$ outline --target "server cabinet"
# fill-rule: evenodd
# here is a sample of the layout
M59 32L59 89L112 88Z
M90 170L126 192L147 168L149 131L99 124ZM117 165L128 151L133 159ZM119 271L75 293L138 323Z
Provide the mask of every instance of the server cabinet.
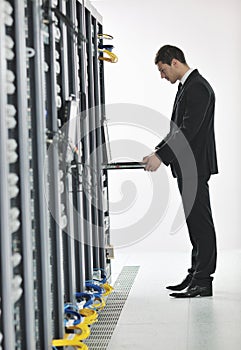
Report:
M9 350L17 349L32 350L52 349L52 339L64 338L66 317L64 309L66 303L76 303L76 293L87 291L86 282L96 277L102 278L110 275L110 261L105 247L110 244L107 171L101 168L106 154L103 126L105 120L104 95L104 63L98 59L98 34L102 32L102 18L89 2L77 0L0 0L0 7L0 163L0 248L1 252L0 267L0 347Z

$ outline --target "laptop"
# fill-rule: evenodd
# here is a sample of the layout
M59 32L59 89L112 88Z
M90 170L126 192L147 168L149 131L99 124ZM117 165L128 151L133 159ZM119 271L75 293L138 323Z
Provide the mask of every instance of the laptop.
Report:
M102 168L108 170L130 169L144 169L146 165L147 164L141 163L143 162L129 161L113 162L112 160L110 147L108 131L106 121L104 121L102 131L102 136L107 149L104 149L103 160Z
M112 163L104 164L103 165L103 169L111 170L126 169L144 169L146 165L146 164L139 162L110 162Z

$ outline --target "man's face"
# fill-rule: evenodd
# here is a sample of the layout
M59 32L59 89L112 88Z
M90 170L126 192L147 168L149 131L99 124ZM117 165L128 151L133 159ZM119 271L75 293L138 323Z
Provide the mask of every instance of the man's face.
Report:
M157 64L158 69L161 75L162 80L164 78L169 81L173 84L178 80L178 76L176 68L175 60L174 59L171 63L171 65L169 65L160 61Z

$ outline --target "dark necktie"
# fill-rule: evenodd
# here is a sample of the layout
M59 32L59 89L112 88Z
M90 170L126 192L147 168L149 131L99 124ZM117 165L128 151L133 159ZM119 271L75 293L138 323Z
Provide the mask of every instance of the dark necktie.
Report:
M178 90L175 98L174 105L175 106L177 100L180 93L182 87L182 83L179 82L178 86Z
M172 116L172 121L174 121L175 116L174 112L178 98L181 92L182 85L183 84L179 82L178 87L178 91L177 91L173 107ZM176 124L171 122L170 131L171 135L173 132L173 128L175 129L174 127L175 125Z

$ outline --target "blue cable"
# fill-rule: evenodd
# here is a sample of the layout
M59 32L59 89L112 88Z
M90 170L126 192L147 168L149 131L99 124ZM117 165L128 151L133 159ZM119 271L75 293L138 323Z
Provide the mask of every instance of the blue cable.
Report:
M113 45L109 45L101 44L101 42L98 46L98 48L107 50L111 52L112 52L112 51L114 47Z
M76 305L72 304L66 304L64 308L64 312L67 316L67 314L75 316L77 318L73 321L73 325L77 325L81 323L82 321L82 317L79 313L78 311L78 307ZM69 320L65 319L64 320L64 326L66 326Z
M76 292L78 293L75 293L75 295L77 299L79 298L83 300L84 299L86 299L86 303L84 304L84 308L86 308L92 304L93 304L94 300L94 295L89 293L80 292Z
M97 297L97 294L95 300L99 300L100 303L102 303L102 298L98 295ZM98 307L96 307L92 306L92 310L97 311L98 311Z
M73 308L74 310L74 311L78 312L79 310L78 311L78 306L74 304L70 303L71 304L68 303L64 305L64 312L66 309L70 309Z
M86 283L91 284L97 285L106 283L103 281L105 280L92 279L94 280L87 280Z
M89 288L94 290L97 291L92 293L96 296L102 297L101 296L102 294L106 292L105 291L104 288L101 287L97 285L92 283L86 282L86 288Z

